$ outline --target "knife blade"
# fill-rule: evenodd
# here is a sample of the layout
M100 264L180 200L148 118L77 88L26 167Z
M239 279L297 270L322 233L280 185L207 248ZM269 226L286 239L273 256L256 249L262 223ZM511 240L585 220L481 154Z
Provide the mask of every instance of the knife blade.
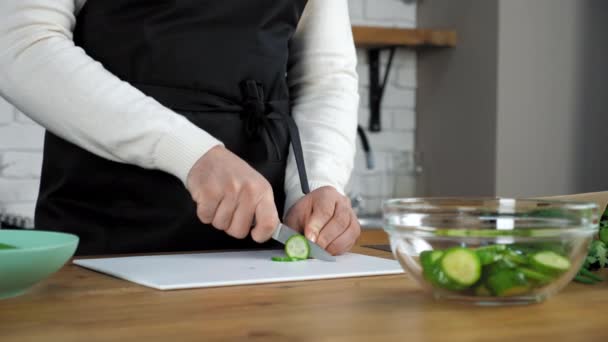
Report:
M279 223L273 234L272 238L280 243L285 244L290 237L294 235L303 235L291 228L281 223ZM336 261L336 258L327 252L317 244L307 239L306 239L310 247L311 256L316 259L327 261Z

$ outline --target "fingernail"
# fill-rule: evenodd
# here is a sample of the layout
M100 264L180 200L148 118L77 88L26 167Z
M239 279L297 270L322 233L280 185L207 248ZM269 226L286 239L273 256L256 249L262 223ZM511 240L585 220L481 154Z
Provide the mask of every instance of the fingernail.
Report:
M310 227L309 228L308 231L306 235L307 239L308 239L311 241L316 243L316 240L318 236L318 234L320 230L316 225L312 224L308 226Z
M315 232L308 232L306 238L307 236L307 239L315 243L316 243L317 235Z

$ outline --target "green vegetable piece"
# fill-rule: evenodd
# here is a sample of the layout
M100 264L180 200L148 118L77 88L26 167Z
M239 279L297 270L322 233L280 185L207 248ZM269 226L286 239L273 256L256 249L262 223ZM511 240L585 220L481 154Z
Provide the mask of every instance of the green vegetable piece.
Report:
M437 268L437 262L441 257L443 255L443 251L437 250L432 251L424 251L420 253L420 259L421 265L423 269L423 274L427 280L433 283L435 279L434 280L434 275L433 271Z
M16 247L8 244L0 243L0 250L16 249Z
M310 247L307 240L304 236L300 235L294 235L287 240L285 244L285 251L287 256L292 258L307 259L310 255Z
M282 262L288 262L299 261L306 260L301 258L287 257L283 257L275 256L271 258L273 260L271 261Z
M502 254L506 248L504 245L490 245L488 246L478 247L475 251L479 258L482 265L485 266L498 261L502 258Z
M531 264L535 269L543 273L554 274L554 275L562 273L566 271L570 268L571 264L569 260L565 257L561 255L551 251L542 251L532 255L531 259L530 257Z
M600 229L599 236L600 242L601 240L604 244L608 244L608 226L605 226Z
M605 267L608 263L608 247L602 241L598 240L594 240L591 244L586 260L589 265L597 263L601 267Z
M544 285L552 281L554 278L546 274L544 274L528 268L522 267L523 268L519 268L519 271L523 273L527 279L538 284L539 285Z
M523 253L509 249L503 253L503 258L515 264L522 265L526 265L529 261L528 259Z
M590 278L598 282L602 282L603 280L603 278L602 278L597 275L586 269L581 269L579 272L580 275Z
M578 282L591 285L596 284L597 281L594 280L587 277L583 276L579 274L575 276L574 280Z
M425 251L421 252L420 256L420 260L422 265L424 269L429 269L440 259L443 254L443 251L437 250L433 250L435 251Z
M481 278L481 262L476 252L469 249L461 247L447 249L439 261L439 267L446 276L449 281L457 285L457 287L469 287L476 283Z
M486 281L486 285L494 295L503 297L519 295L528 292L530 289L530 285L525 276L524 273L516 269L502 268L489 275Z

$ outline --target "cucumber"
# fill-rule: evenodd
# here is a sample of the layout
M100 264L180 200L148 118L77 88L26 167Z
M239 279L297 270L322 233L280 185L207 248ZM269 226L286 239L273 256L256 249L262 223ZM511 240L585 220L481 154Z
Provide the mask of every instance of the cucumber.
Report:
M443 251L437 250L432 251L424 251L420 253L420 262L423 270L423 274L426 279L432 283L439 285L439 282L436 282L437 279L435 279L437 275L433 272L437 269L437 262L441 257L443 255Z
M504 259L510 261L510 262L515 264L524 265L528 263L529 261L527 257L519 252L509 249L507 249L503 254Z
M490 245L488 246L478 247L475 251L479 258L482 265L485 266L495 262L502 258L502 253L507 248L503 245Z
M307 240L304 236L300 235L293 235L286 241L285 246L285 252L288 257L292 258L303 259L307 259L310 255L310 247Z
M440 267L439 262L444 253L443 251L439 250L435 250L433 251L425 251L421 252L420 256L420 260L423 270L423 274L426 280L430 282L434 286L450 290L458 291L466 288L455 283L450 280L443 271Z
M431 251L425 251L421 252L420 256L420 260L422 265L424 269L429 269L440 259L443 254L443 251L438 250L435 250Z
M469 249L461 247L447 249L439 261L439 269L446 275L447 279L459 287L468 287L476 283L481 278L481 262L479 256L473 251Z
M504 297L505 296L511 296L523 294L530 290L530 285L525 276L520 270L508 268L501 268L496 270L489 275L486 281L486 286L489 288L493 295Z
M527 279L538 284L539 285L543 285L548 283L552 281L553 279L554 278L548 275L525 267L522 267L517 270L521 271L524 274Z
M562 273L568 270L571 265L569 260L565 257L552 251L543 251L535 253L531 256L530 261L532 266L537 270L543 273L551 274L553 275Z
M15 249L17 248L14 246L2 243L0 243L0 250Z
M270 259L273 261L280 262L284 262L301 261L306 259L287 257L274 256Z
M428 277L429 280L434 286L453 291L460 291L465 289L468 287L457 283L451 280L441 268L438 262L430 272L430 274Z

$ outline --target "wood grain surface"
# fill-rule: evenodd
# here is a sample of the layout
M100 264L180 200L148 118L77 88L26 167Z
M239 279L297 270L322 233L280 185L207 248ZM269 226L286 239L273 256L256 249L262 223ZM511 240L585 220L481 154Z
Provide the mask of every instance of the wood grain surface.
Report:
M353 26L352 28L355 44L359 47L403 46L412 47L455 47L457 43L457 35L455 31L449 30L410 28L394 28L382 27L360 26Z
M71 265L67 266L23 296L0 301L0 341L94 341L98 340L125 341L129 340L192 341L492 341L608 341L608 282L592 286L573 283L558 295L541 304L504 307L479 307L447 302L437 302L424 295L412 279L405 275L297 282L173 291L157 291ZM386 243L385 233L381 231L364 231L359 245ZM389 253L357 246L355 252L387 257L391 257Z

